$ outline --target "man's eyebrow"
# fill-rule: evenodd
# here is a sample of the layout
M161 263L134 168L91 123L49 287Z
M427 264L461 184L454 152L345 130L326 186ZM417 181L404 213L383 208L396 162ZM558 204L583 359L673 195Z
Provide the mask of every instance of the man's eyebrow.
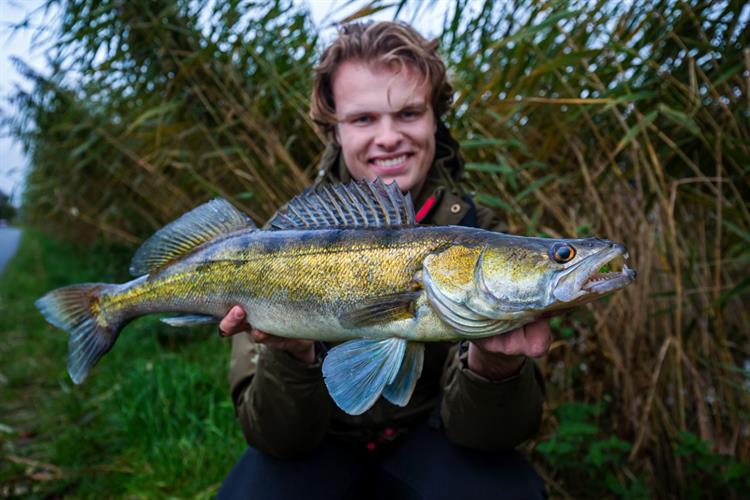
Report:
M342 121L346 121L363 115L377 113L373 111L361 110L356 110L345 114L338 120Z
M408 109L427 109L428 105L425 101L421 100L417 100L419 101L414 101L408 102L401 107L399 111L401 110Z
M398 113L404 110L413 110L426 111L429 106L424 100L416 100L415 101L407 102L397 110L391 111L394 113ZM346 121L363 115L378 114L382 114L382 111L378 111L363 109L359 110L354 110L347 113L342 116L338 121Z

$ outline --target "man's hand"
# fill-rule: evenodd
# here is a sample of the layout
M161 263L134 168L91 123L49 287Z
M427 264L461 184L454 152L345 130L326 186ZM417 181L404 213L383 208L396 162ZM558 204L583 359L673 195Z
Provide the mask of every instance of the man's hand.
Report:
M526 357L539 357L545 355L551 343L551 330L548 320L544 319L533 322L513 331L494 336L471 341L468 350L468 367L473 371L491 380L501 380L516 374L520 369Z
M239 306L234 306L221 321L219 326L219 330L222 336L230 336L242 332L248 332L251 337L256 343L263 344L270 348L284 350L300 361L307 364L311 364L315 362L315 358L314 341L310 340L293 339L289 339L272 335L253 328L249 324L246 320L246 316L244 310Z

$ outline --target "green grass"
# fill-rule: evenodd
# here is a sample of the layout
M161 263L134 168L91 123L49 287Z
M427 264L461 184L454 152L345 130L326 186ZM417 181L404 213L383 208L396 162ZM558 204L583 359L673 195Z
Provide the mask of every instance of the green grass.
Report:
M605 481L609 472L630 489L619 491L620 497L640 492L641 483L658 498L689 497L695 491L727 498L750 458L750 394L745 366L750 357L750 121L748 120L747 33L750 31L744 3L725 0L454 2L439 34L441 52L456 90L454 109L445 118L455 138L464 144L468 189L477 191L476 200L495 209L511 234L555 237L600 236L628 246L629 265L640 273L634 285L606 300L582 308L553 325L556 343L538 363L547 382L547 405L537 443L549 442L536 453L556 496L571 497L609 496L616 490ZM307 113L313 64L330 38L321 37L302 5L291 0L253 2L196 2L192 0L47 0L45 4L60 5L60 24L49 28L55 71L45 75L18 64L32 90L21 89L13 97L14 115L0 115L0 125L28 149L31 163L23 197L25 222L79 243L101 238L137 245L150 233L203 201L221 195L260 223L314 178L322 146ZM31 307L31 299L48 288L108 274L116 281L130 252L93 250L96 262L52 263L44 242L22 248L17 269L6 277L5 294L28 294L28 299L10 299L1 321L10 322L3 356L18 364L0 369L10 381L0 389L13 392L22 403L14 413L45 404L65 416L58 403L47 403L40 394L69 391L64 400L100 434L110 433L91 452L138 472L116 480L119 490L139 491L139 482L149 481L157 448L149 447L148 463L137 423L104 397L116 382L105 377L126 374L138 382L125 387L122 379L107 398L157 398L170 384L145 383L159 376L159 367L178 375L191 368L168 367L166 363L185 363L227 346L215 341L181 342L181 337L153 323L135 324L83 388L71 388L64 374L65 339L45 328ZM557 411L569 403L605 405L594 422L600 430L584 437L570 431L586 428L568 423ZM67 420L35 424L47 431L23 452L40 460L49 454L49 436L64 431L76 442ZM399 0L400 20L425 16L428 2ZM211 354L212 383L223 396L222 354ZM583 458L604 455L603 450L618 454L619 462L601 462L594 474ZM394 2L374 0L358 15L364 16ZM31 380L48 382L45 393L28 389ZM20 345L20 338L39 331L42 338ZM111 482L118 474L87 473ZM40 286L32 294L23 273ZM132 406L145 419L150 414L135 403Z
M2 442L2 460L0 468L0 496L17 495L40 497L65 494L78 497L145 496L211 497L245 446L231 406L226 378L230 344L216 337L213 329L176 330L159 323L156 318L143 318L126 327L115 347L92 372L86 382L78 387L69 380L65 366L67 346L66 334L46 324L32 302L51 288L84 281L125 281L129 249L107 246L82 247L54 240L34 231L26 230L18 251L0 279L0 438Z

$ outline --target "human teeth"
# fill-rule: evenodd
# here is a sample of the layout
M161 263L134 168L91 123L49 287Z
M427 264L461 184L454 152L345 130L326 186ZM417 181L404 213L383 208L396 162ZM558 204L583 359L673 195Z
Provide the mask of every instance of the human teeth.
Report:
M398 157L389 159L379 159L375 160L375 165L383 167L390 167L402 163L406 158L406 154Z

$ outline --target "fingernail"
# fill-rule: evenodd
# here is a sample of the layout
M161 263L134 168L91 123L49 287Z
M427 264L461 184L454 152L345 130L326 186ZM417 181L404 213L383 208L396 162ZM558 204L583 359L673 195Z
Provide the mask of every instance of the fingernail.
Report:
M235 319L243 319L244 317L244 311L240 309L238 310L236 310L233 315Z

